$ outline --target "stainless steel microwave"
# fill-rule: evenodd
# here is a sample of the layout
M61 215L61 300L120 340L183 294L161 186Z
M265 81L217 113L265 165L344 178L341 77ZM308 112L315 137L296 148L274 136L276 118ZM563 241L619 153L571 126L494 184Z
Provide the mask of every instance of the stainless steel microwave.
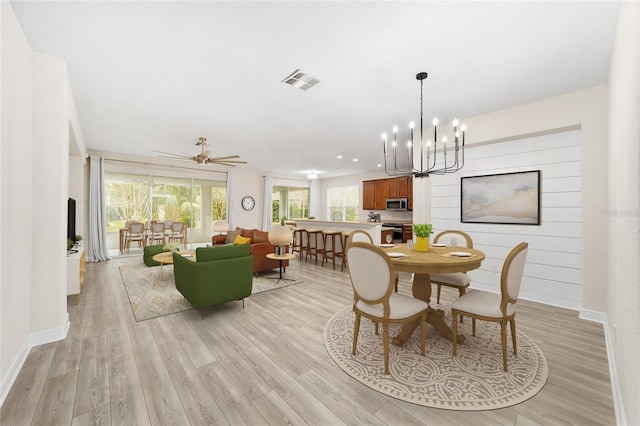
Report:
M386 202L386 210L397 210L406 211L408 208L408 202L407 198L395 198L393 199L387 199Z

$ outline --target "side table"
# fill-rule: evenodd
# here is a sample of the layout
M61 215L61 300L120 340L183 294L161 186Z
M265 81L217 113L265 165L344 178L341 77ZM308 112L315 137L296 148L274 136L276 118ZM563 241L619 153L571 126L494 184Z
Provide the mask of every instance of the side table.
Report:
M284 278L282 274L282 264L283 260L290 260L295 258L296 256L292 254L287 253L283 255L277 255L274 253L270 253L266 255L267 258L277 260L279 261L279 276L277 279L278 280L276 284L281 280L290 281L295 281L294 279ZM270 278L272 279L276 279L277 278Z

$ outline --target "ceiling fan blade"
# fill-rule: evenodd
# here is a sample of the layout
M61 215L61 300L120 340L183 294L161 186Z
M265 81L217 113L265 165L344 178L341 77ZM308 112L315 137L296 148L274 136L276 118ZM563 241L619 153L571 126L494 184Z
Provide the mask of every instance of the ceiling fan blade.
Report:
M159 155L158 158L171 159L171 160L186 161L192 161L195 159L191 157L183 157L167 156Z
M210 160L215 160L213 161L222 160L231 159L235 158L239 158L241 156L237 155L229 155L231 156L215 157L210 157Z
M211 164L221 166L232 167L236 167L236 165L235 164L231 164L215 162L207 163L207 164Z
M211 162L221 162L230 163L245 164L248 162L241 160L236 160L220 158L209 158L208 161Z
M152 151L160 154L164 154L172 157L163 157L166 158L181 158L192 159L193 157L194 156L186 153L183 153L179 154L166 152L154 150Z

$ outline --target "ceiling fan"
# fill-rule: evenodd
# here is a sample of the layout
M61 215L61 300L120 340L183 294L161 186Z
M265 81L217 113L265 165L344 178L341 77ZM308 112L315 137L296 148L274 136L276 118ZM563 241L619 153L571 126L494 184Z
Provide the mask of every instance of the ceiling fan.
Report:
M196 155L191 155L186 153L176 154L160 151L153 151L165 155L161 155L158 157L165 158L187 160L192 160L199 164L216 164L226 166L235 167L236 164L246 164L246 161L235 160L233 159L239 158L239 155L235 155L220 157L210 157L210 151L204 148L209 145L205 137L199 137L195 145L201 147L201 153Z

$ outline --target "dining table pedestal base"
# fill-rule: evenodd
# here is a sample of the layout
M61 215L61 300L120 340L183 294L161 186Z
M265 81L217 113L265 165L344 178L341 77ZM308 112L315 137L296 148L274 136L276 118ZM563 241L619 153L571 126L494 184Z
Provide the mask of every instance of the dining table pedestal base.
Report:
M413 280L412 289L413 297L423 300L429 303L431 295L431 282L429 274L420 274L416 273ZM427 316L427 323L431 324L440 334L450 340L454 337L451 328L443 321L444 312L429 308ZM418 320L405 325L397 336L393 338L392 342L397 346L401 346L407 342L419 324ZM464 344L465 336L459 333L457 337L457 343Z

